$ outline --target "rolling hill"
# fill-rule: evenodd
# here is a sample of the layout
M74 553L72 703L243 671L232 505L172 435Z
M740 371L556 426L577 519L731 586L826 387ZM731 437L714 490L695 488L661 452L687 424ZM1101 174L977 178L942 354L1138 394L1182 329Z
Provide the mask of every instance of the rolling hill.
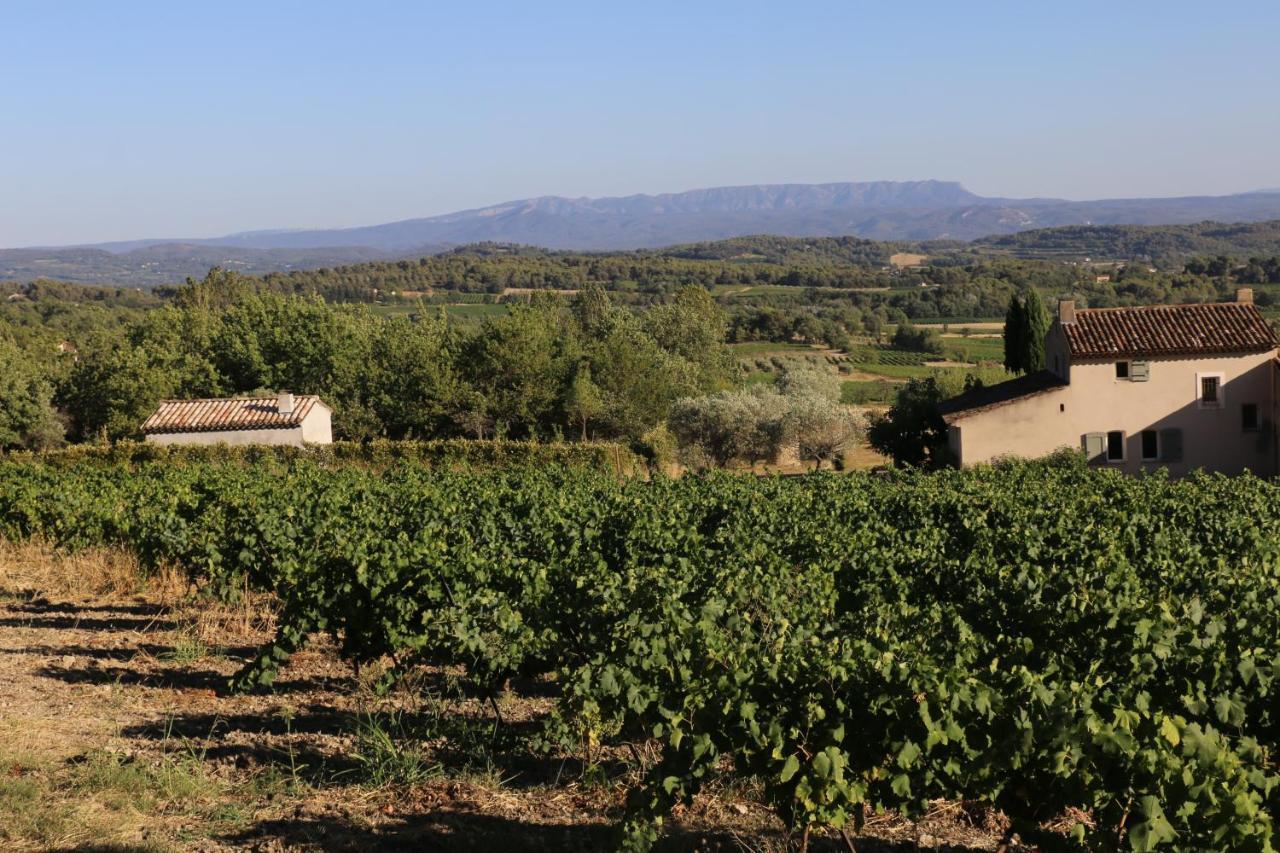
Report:
M0 250L0 279L28 280L44 277L98 284L150 285L177 281L217 265L253 274L428 255L460 245L487 242L527 244L552 249L607 251L706 243L753 235L788 237L854 236L866 239L903 242L980 240L982 250L1034 255L1042 244L1051 256L1093 245L1111 247L1123 257L1159 255L1132 247L1164 239L1129 231L1125 238L1097 229L1104 226L1187 225L1213 220L1217 223L1245 223L1280 219L1280 191L1271 190L1233 195L1085 201L992 198L975 195L956 182L930 181L761 185L713 188L679 193L603 198L539 197L432 217L347 229L242 232L216 238L175 240L141 240L74 247ZM1197 233L1194 240L1162 248L1160 258L1239 243L1216 223L1222 234ZM1026 231L1037 232L1036 237L1004 237Z

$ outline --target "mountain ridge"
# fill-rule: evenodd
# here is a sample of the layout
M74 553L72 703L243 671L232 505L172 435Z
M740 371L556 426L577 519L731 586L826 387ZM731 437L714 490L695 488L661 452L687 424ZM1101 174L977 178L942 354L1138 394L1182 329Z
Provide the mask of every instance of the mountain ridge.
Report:
M246 231L215 238L137 240L64 247L0 249L0 278L60 278L94 284L121 283L146 285L168 283L220 266L246 273L278 272L429 255L452 247L481 243L511 243L574 251L626 251L764 235L783 237L857 237L885 242L969 241L1059 227L1189 225L1209 221L1227 224L1280 220L1280 191L1259 190L1231 195L1072 201L1048 198L1016 199L979 196L955 181L924 180L750 185L598 198L541 196L439 215L350 228Z
M767 233L783 236L856 236L885 240L973 239L1037 228L1102 224L1187 224L1200 221L1255 221L1280 218L1280 191L1262 190L1226 195L1072 201L1063 199L986 197L971 192L958 182L929 179L917 181L889 181L763 184L700 188L681 192L598 197L537 196L432 216L343 228L250 230L217 237L135 240L64 247L122 252L168 243L262 250L365 250L400 252L486 241L527 243L554 249L627 250Z

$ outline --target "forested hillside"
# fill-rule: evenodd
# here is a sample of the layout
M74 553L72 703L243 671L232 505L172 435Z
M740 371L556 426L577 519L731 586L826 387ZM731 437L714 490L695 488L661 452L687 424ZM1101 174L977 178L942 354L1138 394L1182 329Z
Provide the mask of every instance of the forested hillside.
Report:
M683 268L678 262L750 263L776 268L747 276L731 268L723 283L773 282L793 271L792 283L820 286L875 286L880 280L868 274L889 267L895 253L920 254L937 263L972 263L975 258L1012 255L1024 259L1080 262L1140 260L1174 273L1192 256L1223 256L1237 260L1280 254L1280 220L1266 222L1233 224L1068 226L1032 230L974 240L883 241L851 236L790 237L767 234L628 251L566 251L502 242L479 242L459 246L440 243L396 250L355 248L311 249L266 249L198 244L123 245L119 252L93 248L0 250L0 280L59 279L87 284L154 287L175 285L188 276L199 277L212 266L289 281L295 287L318 281L347 292L374 278L402 290L446 286L459 287L464 278L451 258L543 258L551 265L540 275L525 271L530 283L506 286L570 286L583 278L577 270L589 268L596 279L626 280L619 268L635 267L640 282L659 276L683 276L682 283L705 283L711 267ZM470 278L468 288L484 290L496 280L522 279L499 271L485 279L486 267ZM724 270L714 268L712 279Z
M1013 234L989 237L974 241L973 246L979 249L1006 252L1020 257L1111 260L1142 259L1164 268L1177 266L1196 255L1221 255L1237 259L1280 254L1280 219L1262 222L1226 224L1215 222L1180 225L1146 226L1136 225L1072 226L1024 231Z

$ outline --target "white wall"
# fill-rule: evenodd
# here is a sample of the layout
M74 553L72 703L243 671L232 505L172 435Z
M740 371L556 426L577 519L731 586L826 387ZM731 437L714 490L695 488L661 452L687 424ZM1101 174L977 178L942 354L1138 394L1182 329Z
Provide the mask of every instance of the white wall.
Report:
M260 429L147 434L145 438L146 442L164 445L208 445L223 444L235 446L256 445L285 445L300 446L304 443L302 427L289 429Z
M316 402L302 423L302 441L311 444L332 444L331 410L322 403Z

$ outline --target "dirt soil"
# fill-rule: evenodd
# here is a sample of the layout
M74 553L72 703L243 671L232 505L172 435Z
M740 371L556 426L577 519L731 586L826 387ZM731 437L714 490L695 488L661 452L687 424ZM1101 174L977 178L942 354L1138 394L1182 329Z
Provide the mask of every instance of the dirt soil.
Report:
M371 688L377 673L356 674L321 640L293 659L269 694L231 695L225 682L271 633L270 601L256 600L231 607L200 601L177 577L141 581L129 555L104 550L69 557L41 546L0 543L0 850L409 850L612 850L626 788L636 777L621 754L602 752L592 768L573 755L544 755L527 747L554 702L548 683L516 685L499 702L501 727L488 705L452 690L448 673L428 672L383 696ZM717 784L667 824L661 850L785 850L795 846L750 785ZM1000 840L1000 817L942 803L919 825L890 816L873 816L855 842L857 850L994 849ZM847 850L842 838L814 836L811 850Z

